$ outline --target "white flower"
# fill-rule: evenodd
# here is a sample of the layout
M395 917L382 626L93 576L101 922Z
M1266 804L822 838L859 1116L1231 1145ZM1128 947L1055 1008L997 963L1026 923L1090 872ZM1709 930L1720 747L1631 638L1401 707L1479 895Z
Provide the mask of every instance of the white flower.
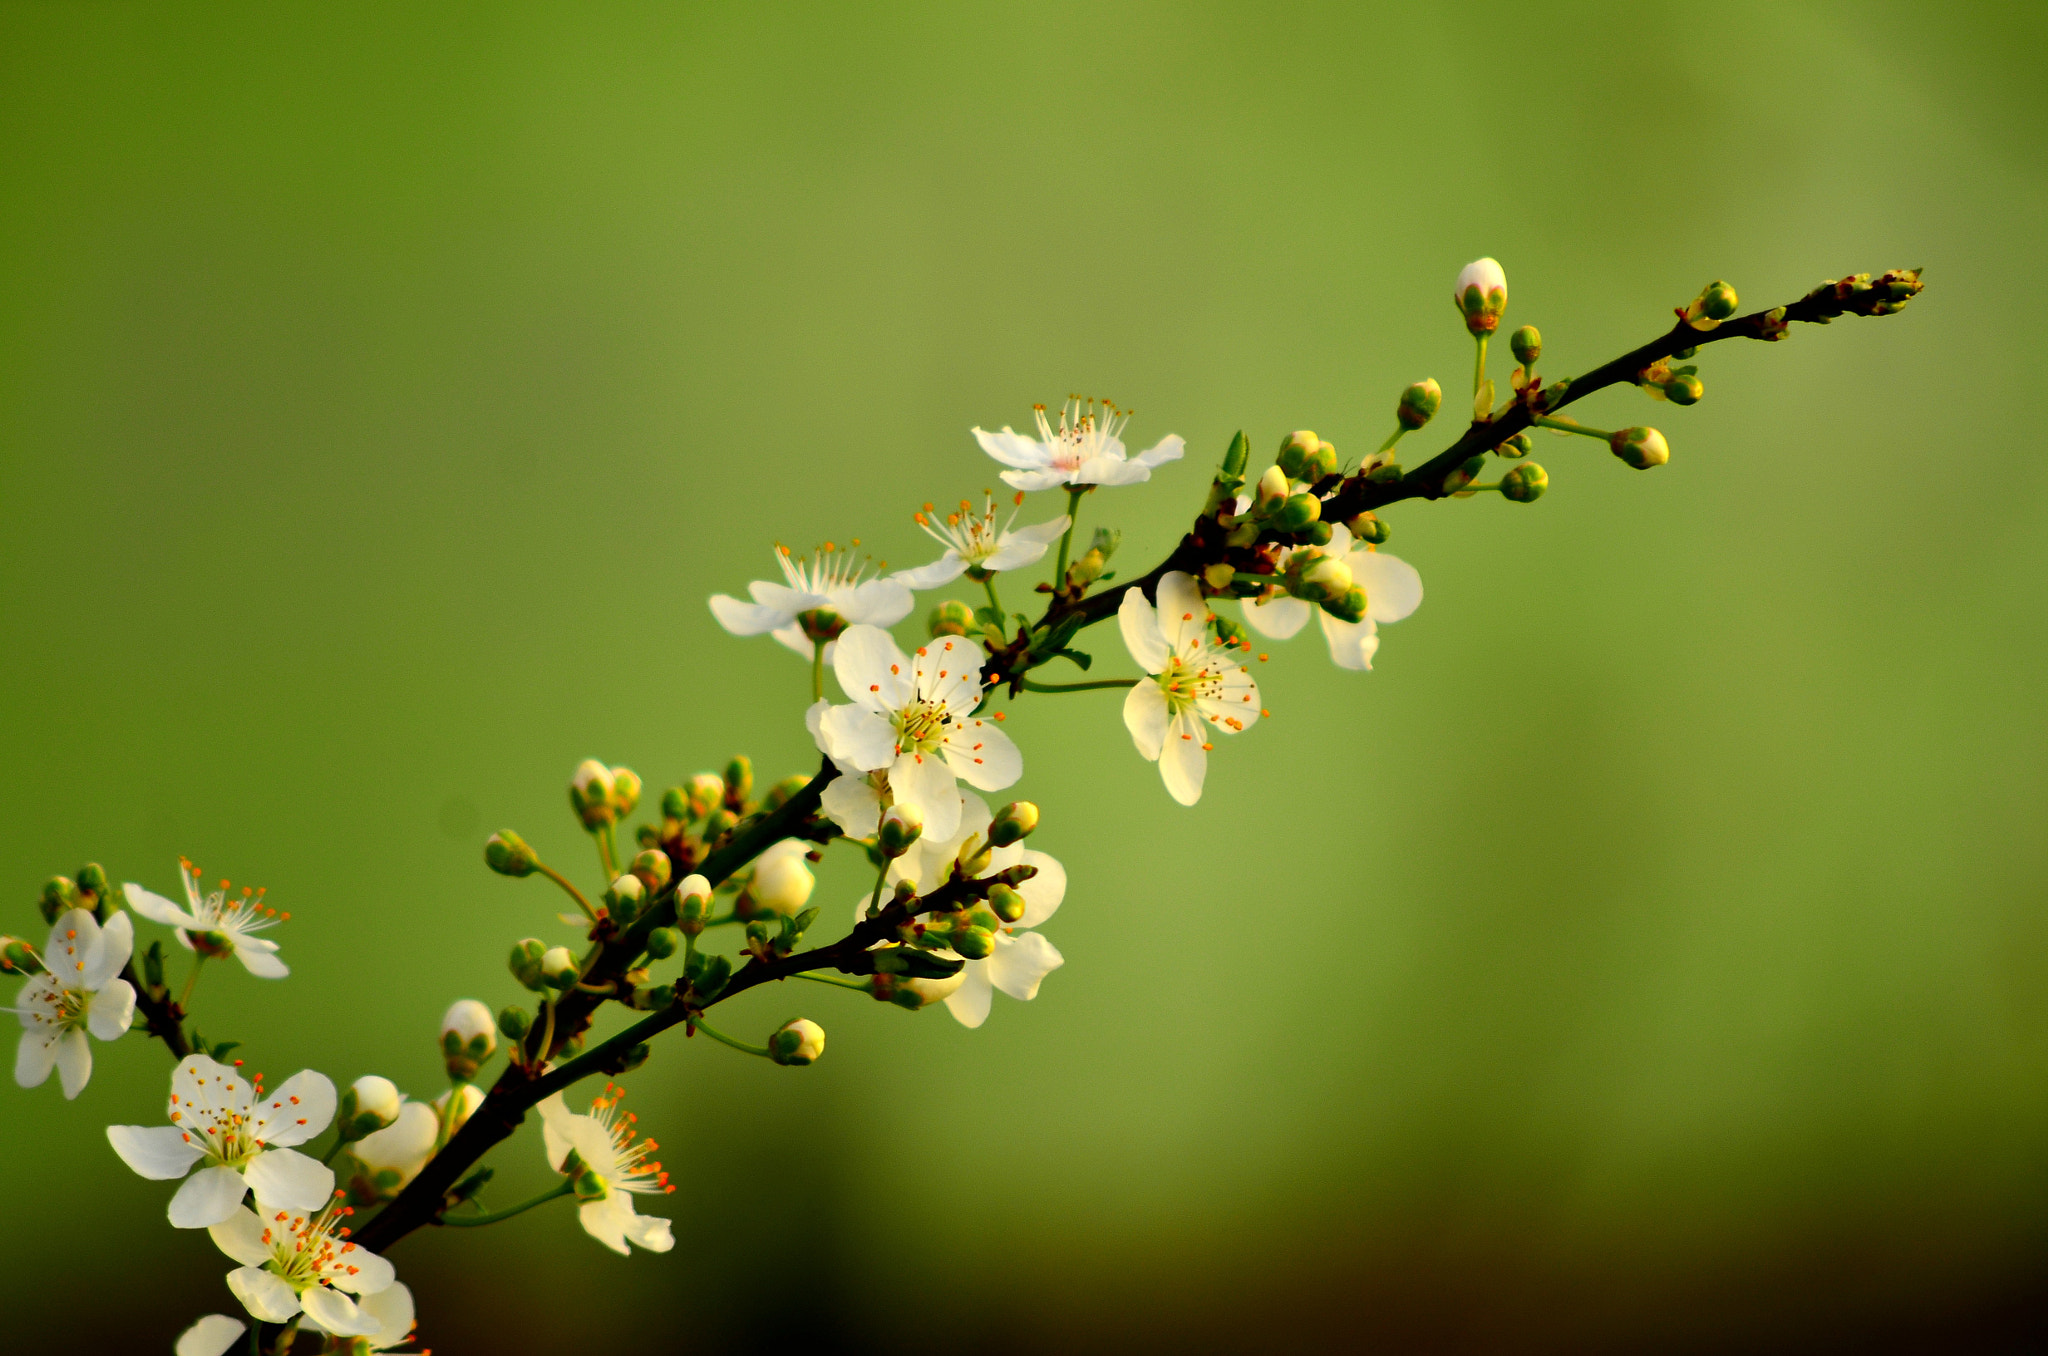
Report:
M1002 480L1019 490L1032 491L1061 486L1124 485L1146 481L1155 467L1183 456L1184 440L1170 434L1149 450L1129 458L1119 435L1130 415L1105 401L1098 415L1095 401L1071 397L1061 412L1058 430L1051 428L1044 405L1033 406L1040 439L1019 435L1006 425L998 434L975 428L973 434L987 455L1012 469L1001 473Z
M766 633L798 654L810 659L816 641L833 642L848 624L891 626L908 615L915 603L910 587L897 578L864 578L869 562L827 542L812 557L797 557L781 544L775 550L788 584L757 581L748 584L751 604L725 595L713 595L709 604L719 624L734 635L748 636Z
M130 908L149 920L177 929L178 941L188 950L194 949L193 933L201 934L200 944L208 955L234 954L254 976L273 979L288 976L289 969L276 955L278 944L254 935L289 917L263 904L264 891L244 889L240 897L230 901L227 881L210 894L201 895L198 869L188 860L181 858L181 878L190 906L185 909L131 881L124 888Z
M927 834L945 838L955 830L959 806L956 778L985 791L1009 787L1021 774L1021 755L1012 741L991 721L971 714L980 701L983 652L975 642L959 637L936 637L908 659L885 631L871 626L854 626L840 638L834 672L852 704L828 707L818 718L818 735L827 752L838 762L864 772L885 770L892 800L919 813Z
M373 1295L395 1283L391 1263L345 1239L344 1221L354 1212L333 1202L316 1214L271 1204L258 1197L255 1212L239 1207L209 1232L222 1251L243 1265L227 1276L228 1286L252 1316L265 1322L282 1323L303 1312L325 1331L339 1336L375 1335L384 1331L378 1319L361 1308L350 1295Z
M174 1356L222 1356L242 1337L247 1325L240 1320L219 1314L210 1314L201 1318L181 1334L174 1347Z
M1062 955L1044 935L1031 931L1052 917L1063 901L1068 880L1062 864L1048 854L1028 849L1020 842L992 850L985 876L1022 864L1036 867L1037 875L1015 887L1027 906L1018 922L1006 925L995 934L993 952L988 958L967 960L956 980L921 981L932 997L942 997L952 1015L966 1027L979 1027L989 1015L993 991L1000 990L1020 1001L1033 1000L1045 976L1065 963ZM985 842L992 816L982 798L962 791L957 828L941 840L927 833L890 865L885 884L909 880L925 894L946 883L961 848L972 836ZM856 902L856 921L863 919L872 895L864 895ZM955 957L949 949L936 954Z
M806 862L806 855L813 846L810 842L798 839L784 839L764 850L756 860L748 892L756 904L772 913L792 917L807 904L816 880Z
M1402 560L1354 542L1347 528L1336 523L1330 543L1321 548L1295 547L1288 553L1313 550L1348 565L1352 583L1367 593L1367 616L1358 623L1343 622L1315 604L1278 593L1262 601L1244 600L1243 617L1254 630L1272 639L1287 640L1303 628L1312 613L1318 616L1334 663L1349 670L1369 671L1379 643L1377 624L1397 622L1411 614L1423 599L1423 586L1416 568Z
M617 1253L630 1254L629 1243L659 1253L674 1247L670 1220L637 1214L630 1199L631 1195L673 1192L659 1163L646 1160L658 1146L651 1140L636 1141L631 1116L620 1116L616 1109L624 1091L608 1084L606 1092L593 1100L590 1116L569 1113L560 1092L539 1104L547 1161L558 1171L570 1171L569 1158L572 1151L582 1167L578 1177L579 1219L587 1233Z
M416 1326L415 1300L405 1283L394 1282L384 1289L360 1296L356 1303L359 1311L378 1322L377 1334L361 1338L362 1345L352 1348L345 1345L341 1350L379 1352L391 1351L411 1337ZM310 1319L302 1324L302 1330L317 1332L326 1331L316 1319Z
M1507 297L1504 271L1499 263L1489 256L1471 262L1460 271L1454 284L1454 303L1465 317L1469 329L1475 334L1493 331L1505 306Z
M962 500L959 511L945 516L943 525L934 522L932 504L914 516L919 526L947 549L941 557L928 565L891 576L914 590L932 589L949 582L971 568L991 573L1018 569L1037 562L1068 528L1072 520L1065 515L1034 526L1011 530L1024 498L1021 490L1014 499L1018 507L999 531L994 525L998 510L992 495L988 497L985 510L977 515L968 501Z
M435 1107L409 1099L401 1105L391 1125L364 1136L350 1146L350 1153L362 1164L368 1176L368 1184L358 1181L358 1187L367 1185L371 1194L387 1198L409 1184L435 1153L440 1136L440 1117Z
M1139 587L1126 589L1119 610L1120 629L1133 659L1153 677L1132 687L1124 705L1124 721L1142 757L1158 762L1165 786L1177 802L1191 806L1199 800L1205 775L1210 729L1235 734L1251 727L1262 715L1257 684L1232 653L1209 637L1209 611L1192 576L1176 570L1162 576L1157 586L1158 607L1147 603Z
M88 909L71 909L57 918L42 958L46 971L35 975L20 989L14 1010L24 1028L17 1051L15 1079L22 1088L40 1086L55 1066L65 1098L74 1099L89 1082L93 1062L87 1032L103 1041L117 1040L130 1026L136 999L133 988L119 976L132 954L133 930L128 914L117 912L103 928Z
M167 1208L170 1222L178 1228L212 1227L231 1217L249 1189L260 1199L303 1211L321 1208L334 1190L333 1172L320 1162L291 1148L324 1132L336 1110L336 1091L327 1077L313 1070L300 1071L266 1096L257 1081L200 1053L183 1058L172 1074L168 1126L108 1126L106 1134L117 1154L139 1175L156 1181L182 1178L203 1159L207 1165L183 1183Z

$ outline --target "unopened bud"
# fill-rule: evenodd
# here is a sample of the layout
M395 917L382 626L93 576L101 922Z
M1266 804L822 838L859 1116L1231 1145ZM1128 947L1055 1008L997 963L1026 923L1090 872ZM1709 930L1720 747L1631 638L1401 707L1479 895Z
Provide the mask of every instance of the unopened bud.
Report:
M1241 480L1247 468L1249 459L1249 442L1245 434L1240 430L1233 439L1226 452L1221 465L1221 478L1231 480Z
M963 600L949 599L933 608L928 619L928 630L931 637L936 638L943 636L964 636L974 621L974 609Z
M1504 498L1516 502L1532 502L1542 496L1547 488L1547 474L1540 465L1530 462L1512 467L1503 475L1500 488Z
M351 1142L396 1123L403 1103L402 1093L391 1081L380 1076L368 1075L358 1079L340 1094L335 1121L340 1139L345 1142Z
M915 1011L944 999L960 988L965 981L964 969L949 976L938 978L878 973L869 978L868 987L877 1000Z
M522 1043L531 1029L533 1020L531 1015L524 1009L515 1005L509 1005L500 1010L497 1020L500 1033L508 1040L516 1044Z
M1495 331L1506 304L1506 284L1504 271L1496 261L1487 256L1468 264L1459 274L1454 285L1454 302L1462 315L1469 332L1475 335L1489 334Z
M454 1003L444 1017L441 1029L441 1045L449 1076L456 1081L466 1081L473 1078L479 1066L496 1051L496 1022L489 1009L478 1000L466 999Z
M1716 322L1728 319L1736 313L1739 303L1735 289L1725 281L1716 280L1703 289L1696 303L1701 314Z
M1322 503L1314 494L1299 493L1289 497L1274 515L1273 524L1278 531L1295 532L1318 520Z
M1289 491L1289 477L1279 466L1272 466L1261 476L1256 489L1256 501L1259 508L1268 510L1286 499Z
M539 958L539 973L541 981L546 987L558 990L565 990L574 986L580 979L579 966L573 954L564 946L555 946L546 950Z
M737 817L728 809L721 806L713 809L705 816L702 836L707 843L714 841L737 825Z
M526 938L513 945L507 965L513 976L524 987L537 992L543 987L541 968L543 955L546 950L545 944L538 939Z
M1527 370L1541 357L1542 345L1540 333L1534 326L1521 326L1510 337L1510 348L1516 360Z
M716 773L705 772L694 775L690 780L687 792L694 818L704 818L722 804L725 794L725 783Z
M62 914L80 906L79 894L75 883L69 877L57 876L45 882L39 902L39 909L46 923L53 924Z
M1442 487L1445 494L1454 494L1463 490L1472 483L1483 469L1485 464L1485 454L1478 454L1466 460L1463 464L1446 475Z
M1290 479L1302 479L1305 463L1316 451L1320 444L1320 438L1312 431L1300 430L1291 434L1283 441L1276 459L1277 467Z
M620 1073L632 1072L645 1064L651 1055L651 1043L641 1042L630 1048L622 1058L620 1064Z
M758 907L785 916L792 916L806 904L815 885L815 879L806 862L809 843L798 839L784 839L763 852L755 867L750 892Z
M432 1106L446 1129L446 1135L450 1137L459 1130L482 1104L485 1097L483 1090L470 1083L461 1083L433 1100Z
M642 782L638 774L626 767L616 767L611 770L613 782L612 807L616 816L620 818L630 815L637 806L642 790Z
M625 873L615 878L605 892L604 899L607 912L611 919L621 927L629 926L640 911L646 896L646 888L637 874Z
M878 834L878 845L884 856L893 859L903 856L920 839L923 829L922 817L913 807L899 804L891 806L882 817Z
M1015 887L1039 875L1038 868L1029 864L1021 863L1005 869L988 878L992 884L998 884Z
M681 949L683 944L683 935L677 928L661 927L650 931L645 940L646 953L651 958L657 960L667 959Z
M671 787L663 794L662 807L664 819L682 821L690 817L688 794L684 787Z
M1695 404L1703 397L1704 389L1701 380L1690 371L1675 373L1663 389L1666 398L1674 404L1689 406Z
M1365 589L1353 585L1342 596L1322 602L1324 610L1341 621L1354 624L1363 621L1366 615L1368 601Z
M1411 385L1403 390L1397 403L1396 416L1399 425L1403 430L1412 431L1421 429L1434 417L1441 405L1442 393L1439 383L1432 378Z
M1304 462L1302 478L1311 483L1317 483L1335 474L1339 464L1339 456L1335 445L1324 441Z
M1041 814L1035 803L1027 801L1017 801L1004 805L992 819L987 836L989 845L995 848L1007 847L1030 835L1037 828Z
M796 1066L809 1065L822 1056L825 1043L825 1032L817 1024L807 1019L794 1019L779 1029L770 1037L768 1045L772 1058L779 1064Z
M1068 583L1073 586L1085 587L1100 578L1106 569L1106 558L1101 551L1091 548L1069 566Z
M1354 540L1360 543L1380 544L1386 541L1390 535L1388 526L1369 511L1355 516L1347 522L1347 526Z
M613 801L615 782L612 770L596 759L586 759L575 769L569 789L570 804L586 827L593 828L609 822L614 818Z
M1660 432L1651 428L1638 426L1617 431L1610 436L1610 445L1615 455L1636 469L1647 469L1667 463L1670 455L1668 444Z
M0 969L11 973L32 974L41 972L43 968L32 945L23 939L8 936L0 938Z
M767 793L764 803L767 808L771 810L779 808L807 786L810 779L801 774L792 774L774 784Z
M990 888L987 900L990 910L1005 924L1015 924L1022 918L1026 910L1026 901L1019 893L1007 886L997 885Z
M751 796L754 783L754 775L751 760L744 755L736 755L728 764L724 776L729 799L743 802Z
M82 901L88 908L96 908L113 890L103 867L96 863L89 863L79 869L77 877L77 886L80 892Z
M1353 575L1347 561L1331 555L1311 555L1296 577L1297 582L1290 581L1289 592L1300 598L1311 601L1335 600L1343 596L1353 587Z
M538 856L519 834L508 829L500 831L487 840L484 850L484 857L488 867L496 873L512 877L523 877L532 873L539 865Z
M1525 457L1533 450L1533 442L1527 432L1517 432L1497 446L1495 450L1497 454L1506 459L1517 459Z
M672 865L666 853L658 849L647 849L637 854L633 860L630 869L650 894L659 890L671 879Z

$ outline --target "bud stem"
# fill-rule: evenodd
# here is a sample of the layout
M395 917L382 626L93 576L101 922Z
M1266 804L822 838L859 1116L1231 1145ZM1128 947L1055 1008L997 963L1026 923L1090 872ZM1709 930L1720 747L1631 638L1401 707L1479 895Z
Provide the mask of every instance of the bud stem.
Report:
M1538 416L1533 421L1536 425L1608 441L1613 436L1611 433L1594 429L1567 418L1548 416Z
M441 1224L457 1227L478 1227L496 1223L573 1192L574 1183L572 1178L564 1177L561 1183L537 1196L522 1203L502 1210L471 1215L445 1215L439 1220Z
M880 896L885 885L890 859L884 856L877 874L877 878L870 902L865 912L865 917L874 918L880 911ZM882 825L878 820L877 842L879 845ZM886 810L881 818L886 821ZM878 849L877 855L882 855Z
M544 863L536 861L536 870L558 885L572 897L582 911L591 922L596 923L596 911L590 903L572 883L558 872Z
M205 954L195 950L194 962L177 1003L180 1009L187 1008L201 970L207 958Z
M720 1032L702 1021L700 1017L691 1022L692 1028L699 1030L721 1043L745 1053L768 1059L774 1058L766 1047L747 1044Z
M1066 684L1044 683L1027 678L1022 679L1022 687L1029 691L1056 693L1111 688L1131 688L1141 680L1134 678L1097 680Z
M982 581L986 591L991 609L995 615L998 628L1002 629L1004 613L996 591L995 576L993 572L984 574Z
M866 993L870 992L868 984L858 981L835 978L811 972L798 972L795 977L835 987Z
M1404 427L1397 424L1396 429L1378 449L1378 453L1385 453L1393 449L1408 430Z
M823 653L826 642L822 640L814 640L811 673L812 696L814 703L823 699Z
M1485 380L1489 334L1485 331L1475 334L1476 346L1474 385L1474 394L1476 398Z
M1069 519L1068 527L1061 539L1053 581L1055 596L1066 587L1066 577L1071 541L1078 523L1078 504L1089 487L1076 487L1070 486L1068 490L1069 501L1067 515Z

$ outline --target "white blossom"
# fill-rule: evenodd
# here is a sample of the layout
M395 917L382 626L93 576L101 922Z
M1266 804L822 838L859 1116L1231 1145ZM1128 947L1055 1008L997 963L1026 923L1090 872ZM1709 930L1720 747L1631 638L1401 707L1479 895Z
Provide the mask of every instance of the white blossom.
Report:
M1123 638L1134 660L1152 677L1131 687L1124 706L1124 721L1141 755L1159 764L1163 782L1176 802L1195 805L1202 791L1211 731L1238 733L1253 726L1262 714L1257 684L1231 651L1213 641L1208 630L1209 611L1192 576L1175 570L1160 577L1155 608L1135 585L1125 591L1118 613Z
M74 1100L89 1081L94 1061L86 1032L103 1041L117 1040L130 1027L136 1000L134 989L119 975L132 954L133 932L129 915L119 912L102 927L89 909L72 909L57 917L41 959L46 971L32 976L18 994L14 1010L24 1029L16 1052L15 1079L21 1087L36 1087L46 1081L53 1067L58 1070L63 1095Z
M1262 601L1244 600L1243 615L1251 628L1272 639L1285 640L1300 632L1312 613L1318 616L1333 662L1344 669L1369 671L1379 643L1377 625L1396 622L1413 613L1424 597L1419 573L1407 562L1354 541L1346 526L1335 524L1327 546L1290 548L1289 554L1313 550L1347 565L1354 585L1364 590L1368 601L1365 619L1355 623L1342 621L1315 604L1278 593Z
M434 1105L406 1099L390 1125L366 1135L351 1145L349 1151L364 1168L368 1183L358 1181L357 1186L366 1186L379 1197L395 1194L411 1182L433 1156L439 1142L441 1117Z
M908 615L915 603L910 586L897 577L867 577L868 560L827 542L811 557L797 557L786 546L776 546L777 560L788 582L755 581L747 585L752 603L719 594L709 600L718 624L733 635L748 636L766 633L804 658L812 657L816 641L833 642L847 625L891 626ZM827 661L834 647L828 644Z
M1062 486L1124 485L1147 481L1153 468L1183 456L1184 439L1170 434L1152 448L1129 457L1119 435L1130 415L1105 401L1098 415L1096 401L1072 396L1059 414L1059 428L1052 428L1044 405L1033 406L1039 435L1036 441L1005 426L998 434L975 428L973 434L986 453L1009 468L1000 477L1017 490L1032 491Z
M411 1338L417 1325L415 1303L411 1291L404 1283L395 1281L384 1289L359 1296L356 1302L358 1310L379 1324L374 1336L359 1336L360 1347L342 1349L349 1351L387 1352L393 1350ZM326 1332L317 1319L309 1318L302 1326L303 1331Z
M180 873L189 904L185 909L131 881L124 888L130 908L147 919L176 929L179 942L188 950L195 949L194 934L199 934L199 948L210 954L233 954L254 976L273 979L286 977L290 970L277 956L277 943L255 935L289 917L264 904L264 890L244 889L238 898L229 898L229 883L223 879L219 888L209 893L201 892L199 871L189 860L180 858Z
M326 1129L336 1110L336 1092L329 1078L313 1070L300 1071L266 1095L258 1081L201 1053L182 1059L172 1074L167 1126L108 1126L106 1134L116 1153L139 1175L154 1180L186 1179L168 1205L169 1221L178 1228L211 1227L227 1219L239 1208L246 1189L280 1207L314 1211L326 1203L335 1185L331 1169L290 1147L309 1141ZM194 1165L206 1165L187 1178Z
M988 497L984 511L975 513L970 502L962 499L959 510L938 521L931 503L914 517L919 526L945 548L943 556L930 564L891 576L916 590L932 589L949 582L970 569L993 573L1019 569L1037 562L1072 524L1066 515L1020 529L1012 527L1023 502L1024 492L1018 491L1011 515L1000 530L994 524L999 510L992 495Z
M251 1315L264 1322L282 1323L303 1312L326 1332L340 1336L377 1335L384 1331L379 1320L359 1306L353 1296L374 1294L394 1284L394 1270L388 1261L347 1240L345 1222L354 1212L334 1202L315 1213L277 1205L258 1198L255 1211L240 1207L210 1229L211 1237L226 1255L243 1264L226 1277L230 1289Z
M174 1346L174 1356L221 1356L240 1340L247 1327L243 1321L219 1314L209 1314L198 1320L180 1335Z
M927 833L943 837L955 831L959 806L957 779L983 790L1007 788L1021 775L1021 755L1012 741L989 719L972 715L981 698L982 649L963 637L937 637L907 658L886 632L872 626L855 626L840 637L834 671L851 704L830 706L818 716L817 737L836 762L862 772L885 771L892 800L919 813Z
M561 1173L572 1171L571 1154L580 1162L576 1192L579 1199L579 1220L587 1233L617 1253L629 1254L631 1245L662 1253L674 1247L670 1220L637 1214L630 1197L636 1194L672 1193L667 1174L648 1156L658 1147L653 1140L638 1139L633 1117L617 1111L624 1091L610 1084L594 1101L589 1116L570 1113L560 1092L540 1103L544 1146L549 1164Z

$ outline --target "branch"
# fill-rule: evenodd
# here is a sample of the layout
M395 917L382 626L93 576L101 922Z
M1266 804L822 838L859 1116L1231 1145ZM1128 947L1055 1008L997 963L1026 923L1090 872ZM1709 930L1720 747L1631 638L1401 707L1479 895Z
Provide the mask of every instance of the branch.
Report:
M182 1026L184 1012L168 995L168 989L161 998L153 996L136 973L132 958L120 974L136 995L136 1010L142 1015L147 1034L162 1040L173 1055L174 1062L182 1059L192 1052Z

